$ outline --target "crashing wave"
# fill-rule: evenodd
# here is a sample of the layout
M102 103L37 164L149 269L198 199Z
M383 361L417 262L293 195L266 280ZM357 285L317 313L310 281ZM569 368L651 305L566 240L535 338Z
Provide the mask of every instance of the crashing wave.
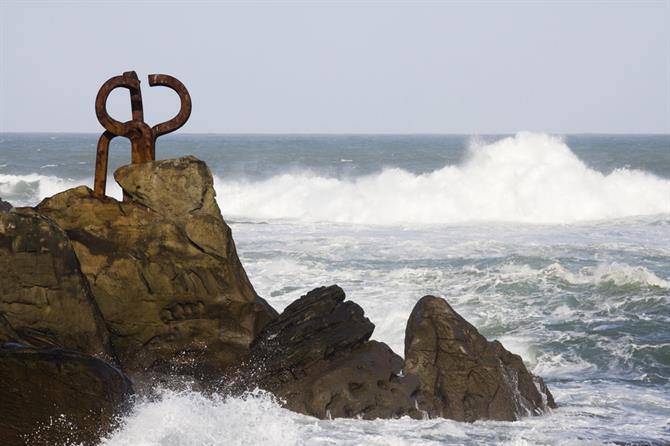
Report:
M341 179L304 174L283 174L261 181L216 180L224 214L262 219L274 218L368 224L430 224L487 221L542 223L564 223L670 213L670 181L639 170L618 169L606 175L587 166L558 138L543 134L520 133L490 144L472 144L465 161L459 165L450 165L429 173L416 175L398 168L388 168L379 173L352 179Z

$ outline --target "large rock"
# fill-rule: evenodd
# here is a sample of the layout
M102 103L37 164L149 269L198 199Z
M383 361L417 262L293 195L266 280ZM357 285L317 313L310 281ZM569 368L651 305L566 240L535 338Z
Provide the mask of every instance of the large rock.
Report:
M97 444L99 437L112 427L116 415L126 407L127 400L132 391L131 384L122 372L99 359L78 352L56 349L38 349L14 345L0 346L0 433L1 443L6 446L18 446L22 445L41 446L80 444L90 445Z
M13 341L36 346L59 346L109 358L113 357L108 334L86 280L80 270L79 262L65 233L50 220L27 208L18 208L10 212L0 212L0 342Z
M412 312L407 325L405 343L405 374L416 374L420 381L420 391L417 396L418 406L432 416L439 416L460 421L473 421L481 419L502 420L516 420L525 415L538 415L555 406L552 396L540 378L534 376L527 370L519 356L509 352L497 341L489 342L470 324L451 308L444 299L425 295L416 305Z
M230 229L221 216L215 197L212 176L206 165L192 156L178 159L123 166L114 175L123 189L125 199L122 203L112 198L96 199L88 187L74 188L46 199L38 205L37 210L53 219L67 232L111 334L112 342L124 370L187 373L206 376L217 375L223 369L240 361L259 332L276 314L255 292L238 258Z
M254 343L250 354L244 363L240 377L250 387L258 386L275 394L292 410L321 418L337 417L390 418L408 414L417 415L411 395L418 387L417 379L400 377L403 360L382 343L368 340L375 327L365 316L360 306L350 301L344 302L345 294L339 286L316 288L288 306L278 318L267 325Z

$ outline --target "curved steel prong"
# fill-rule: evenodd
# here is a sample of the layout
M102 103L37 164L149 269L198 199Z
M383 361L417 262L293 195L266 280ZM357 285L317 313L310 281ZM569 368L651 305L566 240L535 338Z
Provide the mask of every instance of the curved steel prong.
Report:
M154 134L154 139L165 134L175 131L184 125L190 116L192 105L190 95L185 86L177 79L169 75L163 74L152 74L148 76L150 86L165 86L176 92L179 96L181 103L179 112L175 117L165 122L153 126L152 130Z
M112 77L103 84L97 94L95 103L96 115L99 121L106 130L118 136L127 136L130 130L127 124L116 120L110 117L106 107L106 103L110 93L115 89L122 87L130 90L133 120L143 121L143 113L140 83L135 71L126 72L119 76Z

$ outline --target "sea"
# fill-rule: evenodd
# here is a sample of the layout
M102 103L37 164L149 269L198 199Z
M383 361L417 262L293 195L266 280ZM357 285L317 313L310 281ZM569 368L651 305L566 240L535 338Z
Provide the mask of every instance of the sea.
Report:
M384 342L402 356L406 321L415 303L426 294L441 296L488 338L500 340L507 349L522 356L530 371L545 378L560 408L544 415L513 422L482 421L463 423L443 419L321 420L284 410L271 394L258 390L238 398L164 389L149 397L139 397L115 431L100 441L100 446L367 445L670 445L670 135L555 135L521 132L513 135L167 135L157 141L157 159L193 155L207 162L214 175L218 203L232 230L240 258L257 292L279 311L314 287L338 283L376 325L372 338ZM82 184L92 186L97 134L1 134L0 139L0 197L18 206L30 206L62 190ZM110 171L130 161L129 142L118 138L111 144ZM121 192L110 177L108 194L120 198Z

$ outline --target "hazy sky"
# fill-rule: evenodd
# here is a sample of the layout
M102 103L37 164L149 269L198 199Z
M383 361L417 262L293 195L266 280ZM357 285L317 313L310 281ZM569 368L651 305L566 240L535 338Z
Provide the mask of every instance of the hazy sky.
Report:
M101 132L94 111L94 99L100 85L110 77L134 68L142 81L146 121L151 125L173 117L179 105L175 94L163 87L148 87L147 73L166 73L178 77L189 89L194 103L191 118L181 132L246 133L505 133L526 130L554 132L645 132L670 133L670 1L571 1L537 2L526 1L334 2L129 2L41 2L0 0L0 131ZM131 116L127 90L117 90L110 99L112 116L124 121Z

